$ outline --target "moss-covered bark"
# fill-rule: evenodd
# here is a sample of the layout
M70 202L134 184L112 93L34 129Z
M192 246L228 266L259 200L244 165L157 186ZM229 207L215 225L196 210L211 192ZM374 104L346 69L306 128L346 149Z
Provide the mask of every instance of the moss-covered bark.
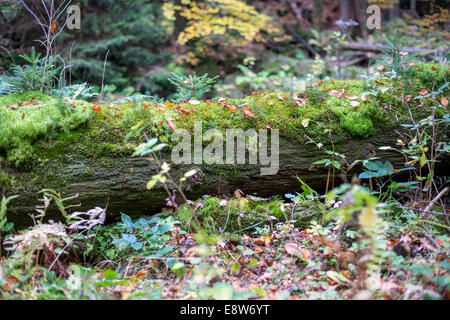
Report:
M398 137L395 131L403 123L408 123L409 111L402 102L401 91L385 90L376 97L361 98L363 92L370 89L373 84L359 81L325 83L298 95L299 101L295 102L291 94L259 94L239 100L228 100L222 103L180 104L177 112L177 104L162 104L145 102L118 106L102 106L102 110L94 114L93 118L69 130L61 130L48 137L36 137L29 141L33 155L32 165L27 168L17 167L6 159L1 160L0 186L8 195L17 194L21 196L9 205L9 219L18 222L31 221L25 213L33 212L41 189L46 188L55 189L65 197L78 193L80 197L72 203L81 203L80 210L105 205L109 201L108 212L112 218L122 212L132 215L157 213L165 204L166 194L160 185L149 191L145 189L146 184L157 171L155 165L143 159L132 159L131 155L134 149L143 139L143 133L170 143L171 130L167 124L167 119L172 118L176 127L192 130L194 120L202 121L203 130L214 128L223 131L228 128L257 129L269 127L280 130L280 168L277 174L270 176L260 176L260 166L254 165L229 166L225 165L172 165L171 173L176 180L193 167L200 173L184 185L185 191L191 200L206 194L210 195L231 193L238 188L248 194L257 193L260 197L297 191L300 185L297 176L314 189L324 190L329 170L312 164L317 161L329 157L313 143L307 143L311 139L329 149L346 155L347 162L374 156L389 161L397 168L403 168L405 160L402 155L379 147L395 144ZM429 114L432 103L410 104L412 111L417 118L424 117ZM240 107L234 113L229 106L241 105L251 109L256 117L245 117ZM125 138L137 123L141 124L143 131ZM333 96L331 90L345 90L344 97ZM358 96L359 107L352 107L353 95ZM450 164L447 157L441 165L445 170ZM169 153L162 154L162 160L170 162ZM399 83L391 83L392 88L400 88ZM348 177L361 169L355 167ZM181 110L197 111L189 114ZM310 120L309 125L305 125L306 118ZM389 101L390 109L384 108Z

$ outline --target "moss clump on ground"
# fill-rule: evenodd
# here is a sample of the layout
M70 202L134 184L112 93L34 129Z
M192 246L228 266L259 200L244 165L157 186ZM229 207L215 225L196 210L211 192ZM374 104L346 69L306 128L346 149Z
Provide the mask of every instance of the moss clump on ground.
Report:
M203 229L212 233L220 231L223 232L237 232L247 228L262 227L265 225L274 225L278 222L294 221L295 226L303 229L308 227L313 220L319 221L323 214L323 205L318 201L307 201L297 204L293 213L287 209L289 207L284 202L278 199L270 201L259 200L257 201L247 198L224 200L215 197L211 197L201 201L201 206L194 212ZM191 222L191 226L195 228L195 220L191 215L191 208L183 204L178 213L179 218L187 224Z

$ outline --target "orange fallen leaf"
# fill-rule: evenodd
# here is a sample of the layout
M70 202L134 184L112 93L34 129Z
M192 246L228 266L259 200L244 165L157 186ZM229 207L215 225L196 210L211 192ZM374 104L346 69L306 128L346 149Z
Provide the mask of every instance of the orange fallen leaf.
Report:
M139 270L136 274L136 278L142 279L145 278L145 277L148 272L148 270L146 269L143 269Z
M24 112L22 115L22 120L24 120L26 115Z
M197 113L197 111L195 110L188 110L184 109L179 106L177 106L176 111L183 115L190 115L192 113Z
M176 131L176 128L173 122L173 119L167 119L167 122L169 127L172 131Z
M428 90L424 89L420 91L419 90L419 94L423 96L427 95L428 94Z
M165 106L168 107L170 109L172 109L174 106L172 103L167 100L166 99Z
M377 70L381 72L382 73L386 72L386 70L385 66L381 65L377 67Z
M225 104L224 106L230 110L231 112L235 113L237 110L236 106L232 105Z
M302 256L305 261L310 262L311 260L311 254L309 250L305 249L301 249L300 252Z
M50 31L51 31L52 34L56 28L56 23L53 23L53 24Z
M244 115L245 116L254 118L255 116L251 109L249 108L243 108L242 111Z
M352 94L345 97L349 99L351 100L355 100L358 99L358 96L354 94Z
M92 109L95 113L97 113L101 111L102 110L101 106L96 104L96 105L93 106Z
M312 85L313 87L322 85L324 82L322 81L318 81L320 82L317 82Z

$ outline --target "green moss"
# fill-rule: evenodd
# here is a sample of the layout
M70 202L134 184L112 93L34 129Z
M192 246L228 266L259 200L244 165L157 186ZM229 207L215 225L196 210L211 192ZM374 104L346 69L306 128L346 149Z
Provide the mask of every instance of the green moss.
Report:
M9 175L1 170L0 171L0 191L9 191L12 187L14 183L14 178Z
M177 143L171 141L172 130L168 126L167 119L173 119L174 126L193 132L195 121L201 121L203 131L213 128L225 133L226 129L264 129L268 127L280 130L280 136L300 145L305 144L311 138L317 142L329 143L328 129L332 134L334 143L338 144L346 141L351 137L366 138L375 133L377 129L388 129L398 126L397 117L400 123L409 123L409 111L402 101L402 97L411 93L402 91L401 81L391 81L385 84L388 90L378 90L383 86L371 81L331 81L297 94L300 98L308 101L299 107L289 93L264 93L243 98L226 100L224 104L203 102L197 105L181 104L169 108L163 104L144 102L111 107L103 105L101 111L94 114L91 109L93 105L83 102L75 102L76 110L65 109L57 104L34 111L24 112L31 106L23 106L14 111L4 107L9 104L16 104L34 97L42 103L55 103L56 99L35 92L7 96L0 98L0 113L8 117L8 122L17 125L14 129L7 128L7 122L1 120L0 155L8 163L27 168L54 158L80 157L106 163L112 159L131 155L135 147L143 142L143 133L150 137L158 137L159 141L169 144L168 150ZM440 84L446 80L448 69L435 65L418 65L423 71L411 69L420 85L429 85L434 78ZM369 96L365 102L358 98L359 106L351 106L351 99L329 95L329 90L345 90L345 94L359 96L369 90L378 91L377 96ZM428 114L432 104L427 102L424 106L412 102L409 106L416 117ZM243 105L251 109L255 117L245 117L242 112ZM197 111L188 115L182 115L175 110L177 106L186 110ZM125 139L137 123L141 123L140 129L133 135ZM225 105L232 105L238 108L237 112L230 111ZM305 119L310 119L308 127L302 126ZM412 93L417 87L408 88ZM221 170L230 171L225 165ZM25 120L21 119L23 113L26 113Z
M76 128L87 121L93 112L83 103L79 102L75 108L63 101L59 101L51 97L45 95L39 92L27 92L19 94L11 94L0 98L0 152L4 153L7 162L13 164L17 167L31 167L36 157L32 145L36 140L51 138L56 132L61 131L67 132Z
M292 219L291 212L287 210L283 209L283 201L279 200L265 201L253 201L246 198L232 199L228 200L226 204L221 206L221 199L215 197L211 197L202 201L202 206L195 211L195 215L202 225L202 228L212 233L220 230L230 232L236 232L243 229L252 227L275 224L277 221L269 217L274 217L281 221L295 220L294 225L302 229L309 227L312 220L318 220L322 217L323 211L323 204L317 201L306 201L297 205ZM178 212L179 218L187 224L190 220L193 223L190 210L188 206L182 206Z
M450 77L450 69L446 66L442 66L438 64L430 64L420 63L410 67L409 72L409 78L414 85L415 88L419 90L426 89L430 90L434 89L438 89L441 85L448 81Z

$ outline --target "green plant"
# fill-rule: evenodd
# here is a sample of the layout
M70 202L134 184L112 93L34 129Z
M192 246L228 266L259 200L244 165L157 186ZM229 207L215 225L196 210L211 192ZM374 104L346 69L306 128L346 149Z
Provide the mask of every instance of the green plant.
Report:
M0 204L0 257L2 254L2 249L3 233L8 231L12 229L14 225L12 222L8 222L6 215L7 211L7 206L9 202L16 198L18 198L18 196L12 196L7 198L3 197L2 196L2 200Z
M30 55L24 54L20 56L27 64L23 65L14 64L10 72L10 76L2 77L0 88L0 96L10 93L30 91L38 91L47 92L54 87L54 85L59 79L58 75L60 71L60 68L56 66L57 56L50 56L47 60L41 57L41 54L36 52L35 48L33 47Z
M194 99L200 99L206 94L211 91L211 89L216 80L220 76L216 76L212 78L208 77L207 73L199 77L195 74L187 76L182 74L172 73L172 76L168 79L177 89L177 98L185 100Z

